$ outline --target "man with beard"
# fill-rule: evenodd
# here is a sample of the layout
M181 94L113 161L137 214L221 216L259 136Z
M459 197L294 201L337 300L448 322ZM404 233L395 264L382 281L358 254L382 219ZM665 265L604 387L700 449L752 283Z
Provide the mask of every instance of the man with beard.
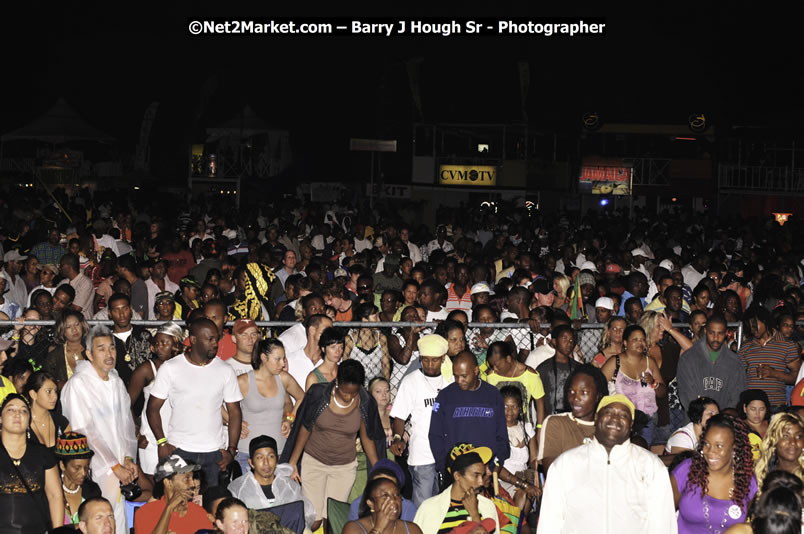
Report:
M130 382L133 371L141 364L147 361L151 355L151 345L152 337L149 331L143 326L131 324L133 312L128 295L122 293L115 293L109 298L108 305L109 315L113 322L113 330L117 355L116 370L127 387ZM141 405L135 406L135 410L141 409Z
M655 455L629 441L635 410L633 403L623 394L603 397L598 406L595 421L595 436L591 441L561 454L551 466L545 487L537 533L577 532L634 533L659 532L673 534L677 532L672 488L665 466Z
M210 529L212 525L203 508L192 501L194 487L193 472L199 470L201 466L194 464L189 464L176 455L161 459L156 468L155 479L157 483L162 482L164 489L163 498L147 503L136 512L134 533L163 534L170 532L177 534L193 534L200 529Z
M201 317L190 324L190 352L176 357L162 364L154 382L147 408L147 417L157 442L159 458L164 458L176 454L190 462L200 464L204 473L207 487L218 485L219 472L226 469L236 455L241 428L241 413L239 401L243 400L234 370L217 357L219 334L214 322ZM168 399L172 407L170 420L164 427L160 411L162 406ZM228 413L228 446L225 442L221 412L224 404Z
M416 508L425 500L436 494L438 490L438 480L435 460L432 453L428 436L433 406L437 396L450 382L441 375L441 366L448 349L448 342L442 337L434 333L420 337L417 343L421 368L404 377L399 386L390 415L392 419L393 440L391 451L399 457L408 448L408 465L410 469L413 490L412 499ZM411 422L410 436L405 440L405 423L409 417Z
M740 393L747 389L747 379L745 370L741 359L725 345L726 332L726 321L722 316L714 315L708 319L704 330L705 336L694 344L679 360L677 373L678 393L681 404L686 409L691 401L699 397L709 397L715 400L720 406L729 407L737 406Z

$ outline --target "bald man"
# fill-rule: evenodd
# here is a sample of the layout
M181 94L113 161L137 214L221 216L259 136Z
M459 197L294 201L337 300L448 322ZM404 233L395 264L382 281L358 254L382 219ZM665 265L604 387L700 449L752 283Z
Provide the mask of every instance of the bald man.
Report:
M472 352L462 351L453 361L453 370L454 382L439 392L433 407L429 430L430 447L438 470L444 471L448 452L458 443L463 442L491 448L500 465L510 456L510 448L504 414L503 398L497 389L480 379L477 361Z
M219 332L217 326L209 319L199 318L189 324L190 353L177 356L163 364L154 382L146 413L158 445L158 454L161 459L176 454L188 462L201 465L205 475L206 487L217 486L219 472L224 471L236 455L241 428L240 402L243 398L238 386L234 369L216 356L218 348ZM172 409L169 421L163 421L160 410L167 400ZM226 408L229 420L228 431L225 435L220 410L223 404Z

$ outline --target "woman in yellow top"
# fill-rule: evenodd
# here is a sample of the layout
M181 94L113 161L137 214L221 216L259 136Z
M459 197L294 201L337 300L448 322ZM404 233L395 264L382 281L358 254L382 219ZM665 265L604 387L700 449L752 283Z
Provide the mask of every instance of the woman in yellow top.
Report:
M506 342L495 342L490 345L487 355L487 361L491 370L487 376L486 381L499 389L507 385L516 386L522 394L523 404L522 408L526 419L534 422L537 429L541 428L542 423L545 417L544 390L539 373L513 358L513 346ZM535 405L535 415L530 409L532 401Z
M745 421L749 429L748 437L752 448L753 457L755 462L759 461L760 453L760 446L767 433L769 427L770 413L770 403L767 395L764 390L756 389L748 389L741 393L739 402L737 407L740 418Z
M0 403L2 403L6 396L12 393L16 393L16 390L12 382L4 376L0 375ZM10 341L0 338L0 372L2 372L5 363L7 359L7 349L11 347L12 343Z

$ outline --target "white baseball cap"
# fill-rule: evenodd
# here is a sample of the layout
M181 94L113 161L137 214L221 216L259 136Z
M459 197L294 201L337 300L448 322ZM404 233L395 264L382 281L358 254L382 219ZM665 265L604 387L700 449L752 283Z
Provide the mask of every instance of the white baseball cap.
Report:
M470 295L474 295L480 293L484 293L494 294L487 282L479 282L470 287Z
M580 270L589 270L594 272L598 272L598 270L595 264L591 261L586 261L580 266Z
M595 303L595 308L602 308L613 311L614 309L614 302L612 298L606 297L599 297Z

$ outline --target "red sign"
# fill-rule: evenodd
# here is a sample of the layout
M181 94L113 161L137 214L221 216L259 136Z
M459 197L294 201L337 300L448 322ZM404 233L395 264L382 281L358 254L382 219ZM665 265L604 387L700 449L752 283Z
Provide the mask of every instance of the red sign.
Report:
M631 185L633 169L631 167L613 166L583 166L581 170L579 181L581 185L580 191L594 194L613 195L629 195L631 192Z
M628 167L583 167L580 180L587 182L605 181L606 182L626 182L630 183L632 169Z

